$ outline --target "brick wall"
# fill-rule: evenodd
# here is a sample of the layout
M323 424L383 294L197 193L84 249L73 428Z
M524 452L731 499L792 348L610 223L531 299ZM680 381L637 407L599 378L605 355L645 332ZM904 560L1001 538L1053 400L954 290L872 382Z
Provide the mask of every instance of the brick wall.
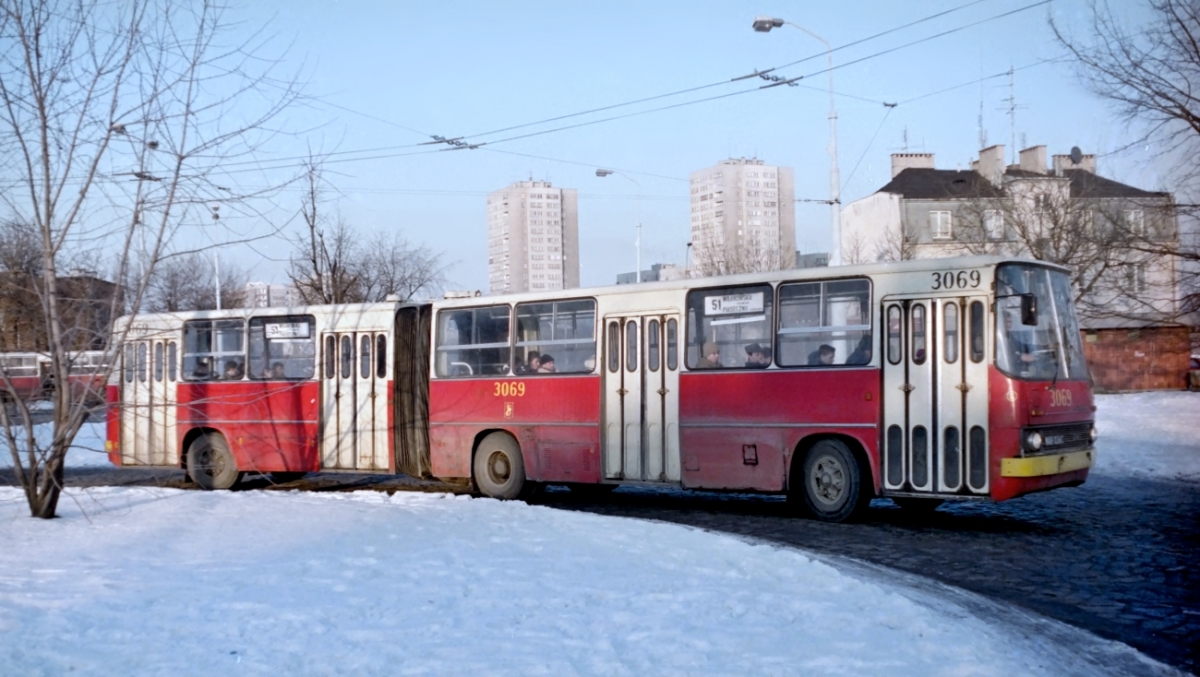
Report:
M1097 392L1111 392L1145 390L1171 390L1184 388L1190 352L1189 330L1185 327L1165 327L1161 328L1083 330L1085 355Z

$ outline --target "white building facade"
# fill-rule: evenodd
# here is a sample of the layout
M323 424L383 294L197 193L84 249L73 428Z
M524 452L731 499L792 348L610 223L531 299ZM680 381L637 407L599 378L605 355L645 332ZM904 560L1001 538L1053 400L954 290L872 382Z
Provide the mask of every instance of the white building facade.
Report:
M556 188L546 181L521 181L487 195L489 293L494 294L565 289L579 287L578 222L578 194L576 189Z
M793 267L795 252L794 178L792 168L769 165L756 158L726 159L713 166L690 174L691 230L693 249L693 269L702 275L765 271Z

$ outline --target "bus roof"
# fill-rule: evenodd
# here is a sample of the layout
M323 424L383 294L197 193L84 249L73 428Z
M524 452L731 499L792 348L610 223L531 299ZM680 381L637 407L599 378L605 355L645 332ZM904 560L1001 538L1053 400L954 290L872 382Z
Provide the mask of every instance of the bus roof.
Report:
M990 267L1004 263L1022 263L1048 267L1066 272L1068 268L1048 262L1018 257L987 255L905 260L898 262L874 263L800 269L790 269L761 273L753 273L630 284L575 288L547 291L539 291L432 301L438 307L468 307L501 303L517 303L526 301L562 299L648 291L684 290L697 287L726 286L772 282L783 282L929 272L944 272L948 270Z

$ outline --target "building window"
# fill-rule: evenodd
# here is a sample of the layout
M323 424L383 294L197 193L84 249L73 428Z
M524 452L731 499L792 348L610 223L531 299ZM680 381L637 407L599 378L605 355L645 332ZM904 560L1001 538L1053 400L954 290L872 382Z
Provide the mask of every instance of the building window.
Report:
M1142 210L1126 210L1124 213L1124 220L1127 228L1130 234L1140 236L1145 235L1144 214Z
M1128 291L1138 293L1147 291L1148 287L1147 280L1147 272L1145 264L1140 263L1136 264L1126 264L1126 287Z
M985 233L988 240L997 241L1004 240L1005 231L1003 213L999 210L984 210L984 223Z
M948 239L952 237L952 216L950 211L930 211L929 216L930 229L933 239Z

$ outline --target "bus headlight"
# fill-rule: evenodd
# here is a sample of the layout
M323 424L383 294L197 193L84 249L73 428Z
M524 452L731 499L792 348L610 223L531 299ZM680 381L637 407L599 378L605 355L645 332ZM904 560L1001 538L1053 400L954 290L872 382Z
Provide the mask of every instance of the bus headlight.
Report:
M1089 430L1089 441L1094 444L1098 437L1098 431L1094 423Z
M1031 431L1026 434L1025 440L1026 448L1031 451L1037 451L1041 449L1044 442L1043 437L1040 432L1035 431Z

